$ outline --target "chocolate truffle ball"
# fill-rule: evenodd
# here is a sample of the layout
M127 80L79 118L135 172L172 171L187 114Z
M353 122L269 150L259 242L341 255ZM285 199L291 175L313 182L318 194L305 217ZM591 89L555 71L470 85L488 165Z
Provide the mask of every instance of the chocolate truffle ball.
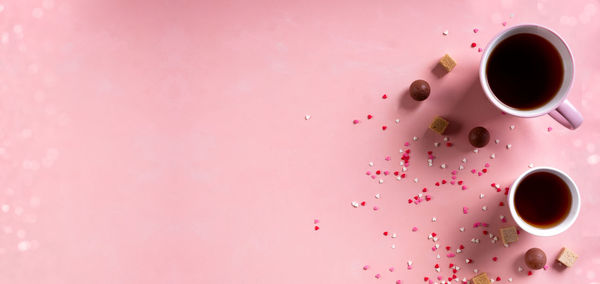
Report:
M536 270L543 268L545 265L547 260L545 254L541 249L537 248L530 248L525 254L525 264L530 268Z
M410 86L409 91L410 95L414 100L418 101L422 101L428 98L428 97L430 93L430 85L424 80L418 79L420 80L415 80Z
M489 142L490 138L490 134L486 128L480 126L474 128L469 132L468 137L470 144L475 147L480 148L486 146Z

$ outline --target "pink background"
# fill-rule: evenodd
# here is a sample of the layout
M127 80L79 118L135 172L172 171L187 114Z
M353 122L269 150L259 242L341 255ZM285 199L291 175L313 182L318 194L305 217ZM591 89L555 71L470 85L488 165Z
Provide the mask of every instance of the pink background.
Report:
M596 0L548 1L244 1L118 0L94 1L38 0L34 1L2 1L0 11L0 283L384 283L423 283L423 277L437 277L433 265L440 263L442 276L449 277L449 262L461 266L458 277L472 277L474 268L516 283L600 283L600 224L599 157L600 91L600 2ZM481 54L470 43L483 47L492 36L502 30L504 20L509 26L530 21L556 29L570 45L578 66L570 100L583 114L586 122L576 131L566 130L547 116L524 120L499 114L483 96L476 73ZM493 243L471 224L477 221L490 223L489 231L496 234L502 214L513 224L506 207L497 205L506 197L489 186L493 181L507 187L530 163L557 167L567 172L578 183L582 198L581 216L570 230L556 237L537 237L522 233L518 242L508 248ZM552 260L564 244L581 255L575 267L561 271L552 265L548 271L518 272L525 249L540 246ZM465 139L467 131L478 124L487 127L499 144L492 143L475 155ZM399 151L410 140L411 160L406 179L398 181L393 175L370 178L365 171L401 170ZM450 118L453 126L448 136L454 146L432 146L443 138L427 130L428 123L437 114ZM431 98L417 105L405 96L409 84L420 77L431 82ZM455 70L441 78L431 71L442 54L449 53L459 62ZM447 184L436 188L434 184L462 164L467 168L457 174L468 190ZM426 186L433 200L416 205L406 201ZM433 253L427 234L437 232L441 249ZM445 245L455 250L462 243L466 248L454 258L446 258ZM426 164L429 149L437 157L432 168ZM489 172L480 176L469 171L481 170L489 162ZM366 207L352 208L351 201L366 201ZM469 242L474 236L482 240L478 245ZM413 260L412 270L407 269L406 261ZM321 220L315 232L313 219Z

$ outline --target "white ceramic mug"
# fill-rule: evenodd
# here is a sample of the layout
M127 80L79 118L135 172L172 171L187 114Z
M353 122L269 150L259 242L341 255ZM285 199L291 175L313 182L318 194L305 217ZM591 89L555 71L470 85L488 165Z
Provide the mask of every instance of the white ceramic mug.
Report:
M521 117L534 117L548 114L564 126L570 129L574 129L580 126L583 121L583 117L566 98L570 90L573 81L574 73L574 62L573 57L569 48L565 41L556 33L548 28L539 25L531 24L525 24L509 28L496 35L487 46L482 56L479 72L480 81L484 91L489 100L497 107L506 113ZM507 38L514 35L523 33L534 34L542 37L550 42L558 51L562 60L564 71L563 81L560 88L554 98L544 105L534 109L528 110L517 109L507 105L500 101L493 93L489 85L486 70L488 61L491 53L498 44Z
M565 173L557 169L549 167L538 167L529 170L520 175L511 186L508 196L508 202L510 213L513 218L519 227L528 232L534 235L543 236L552 236L563 232L569 228L575 221L579 213L581 204L579 191L573 180ZM548 172L558 177L566 183L570 191L572 200L570 210L564 220L560 223L552 227L544 228L536 227L525 222L517 213L515 205L515 194L518 187L522 180L531 174L538 172Z

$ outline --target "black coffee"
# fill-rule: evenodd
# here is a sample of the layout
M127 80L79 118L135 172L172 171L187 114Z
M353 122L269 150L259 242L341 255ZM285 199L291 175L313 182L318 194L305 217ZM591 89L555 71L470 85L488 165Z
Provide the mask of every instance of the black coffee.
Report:
M546 172L536 172L524 178L518 186L516 190L514 200L517 213L524 221L533 226L541 228L548 228L559 224L566 218L571 209L572 197L568 185L560 178L554 174Z
M492 50L487 64L486 73L490 87L495 96L505 104L511 107L524 110L537 108L544 105L554 98L561 86L564 74L564 69L560 55L556 48L547 40L535 34L524 33L511 36L503 40Z

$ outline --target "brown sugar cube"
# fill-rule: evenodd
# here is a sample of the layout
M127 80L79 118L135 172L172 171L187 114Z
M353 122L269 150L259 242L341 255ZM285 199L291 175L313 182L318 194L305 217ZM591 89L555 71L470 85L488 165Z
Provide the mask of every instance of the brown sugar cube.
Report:
M557 258L557 261L568 267L572 267L579 256L576 253L569 249L565 247L563 247Z
M484 272L481 273L477 275L472 278L470 283L473 284L490 284L491 282L486 273Z
M445 54L440 60L440 62L439 62L444 69L448 72L452 71L455 68L456 64L456 63L453 58L452 58L447 54Z
M503 228L500 229L500 234L502 241L505 245L515 242L518 240L518 236L516 228L513 226L509 227Z
M431 129L436 132L440 134L443 134L447 128L449 124L449 122L445 119L439 116L437 116L432 122L429 127Z

